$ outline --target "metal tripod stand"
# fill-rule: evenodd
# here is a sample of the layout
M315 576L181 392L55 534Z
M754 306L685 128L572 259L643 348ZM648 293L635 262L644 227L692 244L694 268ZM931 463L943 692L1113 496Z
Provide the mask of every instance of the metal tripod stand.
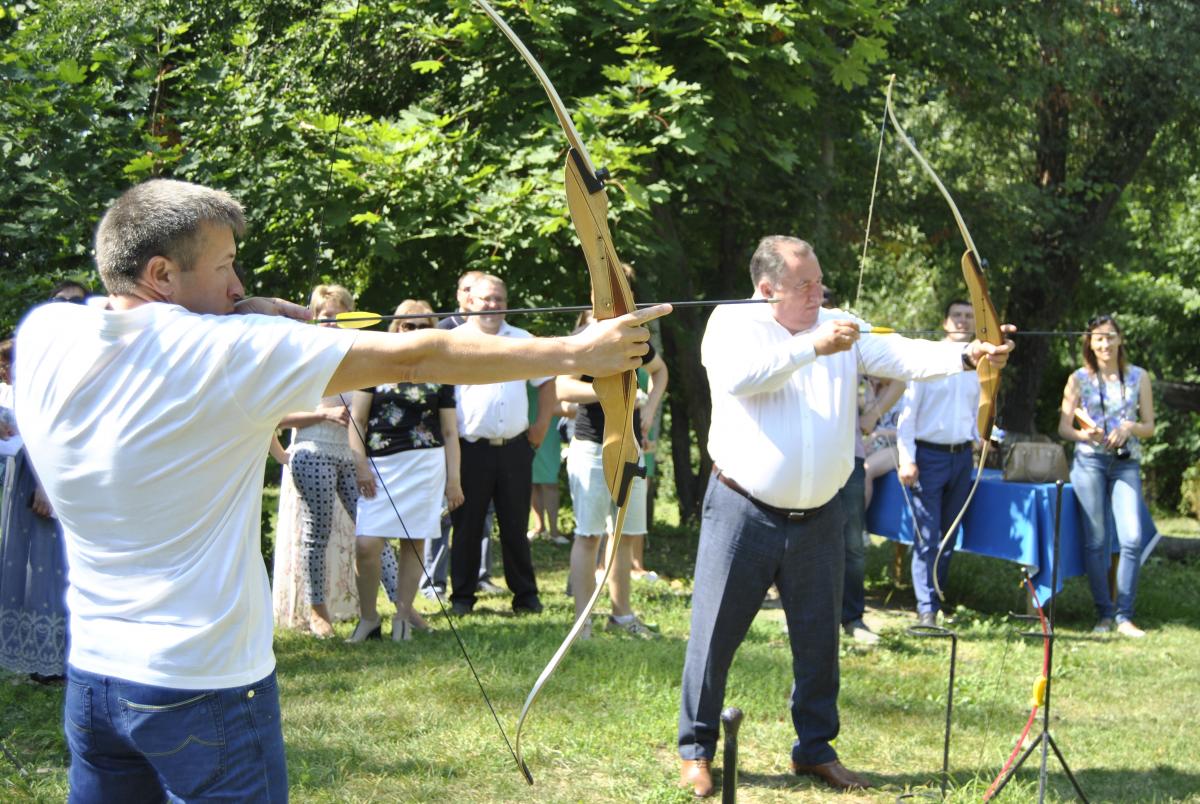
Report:
M1054 641L1056 637L1054 626L1054 616L1058 576L1063 484L1061 480L1056 483L1056 495L1051 581L1051 597L1047 613L1048 633L1035 635L1048 641L1048 654L1041 730L1012 767L1008 770L987 800L999 794L1036 748L1041 747L1038 798L1039 804L1044 803L1047 784L1048 753L1052 750L1071 783L1079 799L1086 804L1088 800L1050 731L1050 715Z

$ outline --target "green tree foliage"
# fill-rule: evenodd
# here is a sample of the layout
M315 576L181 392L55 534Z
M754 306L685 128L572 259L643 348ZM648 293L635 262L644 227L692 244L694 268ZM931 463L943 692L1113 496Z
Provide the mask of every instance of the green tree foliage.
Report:
M992 288L1008 319L1034 330L1077 329L1096 312L1116 311L1129 331L1133 356L1162 378L1195 379L1197 355L1177 336L1194 317L1194 300L1189 299L1194 271L1168 256L1195 231L1184 203L1196 181L1195 150L1183 132L1192 128L1200 105L1193 76L1200 70L1200 6L1180 0L1151 3L1065 0L1017 4L997 1L966 5L952 2L914 3L900 16L893 51L905 54L901 71L918 77L910 97L929 116L912 127L955 180L979 247L991 260ZM1080 361L1076 341L1025 339L1005 378L1000 421L1012 430L1054 432L1058 403L1067 373ZM1150 457L1151 476L1161 476L1164 502L1175 502L1181 468L1196 458L1196 424L1170 413ZM932 247L945 223L927 189L898 210L901 221L920 220ZM950 236L936 253L948 264L962 247Z
M930 326L947 299L962 295L956 231L940 198L890 133L885 141L873 239L858 278L887 71L898 72L898 113L957 195L989 264L995 295L1010 318L1026 328L1074 327L1096 309L1127 310L1138 359L1161 376L1194 380L1196 357L1179 334L1194 316L1195 156L1187 134L1195 117L1197 11L1191 3L1076 0L1031 3L876 0L769 2L745 0L505 1L495 3L537 56L566 102L595 161L612 173L609 194L617 252L636 266L638 298L661 300L748 295L747 256L764 233L797 233L815 243L829 284L843 302L887 325ZM469 0L218 0L178 1L0 0L0 279L5 284L0 318L7 329L63 275L96 281L89 263L91 233L106 202L132 183L156 175L223 186L244 202L252 226L239 256L255 292L301 299L320 280L346 283L369 309L387 309L409 296L450 307L457 273L485 269L508 279L514 305L585 303L589 284L562 193L565 141L539 83L513 48ZM706 439L710 403L697 348L706 313L688 310L663 320L661 336L671 368L670 423L677 495L686 515L696 512L707 476ZM1002 414L1008 427L1048 430L1074 344L1049 340L1022 342ZM1196 424L1181 418L1170 423L1172 445L1152 457L1167 478L1195 458ZM550 317L519 322L540 333L566 332L570 322Z

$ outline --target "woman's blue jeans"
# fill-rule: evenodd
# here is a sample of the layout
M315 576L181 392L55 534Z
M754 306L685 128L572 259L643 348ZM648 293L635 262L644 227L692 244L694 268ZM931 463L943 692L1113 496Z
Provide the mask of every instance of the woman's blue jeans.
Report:
M1118 622L1132 619L1140 561L1142 537L1139 513L1141 501L1140 463L1132 459L1121 460L1110 454L1077 452L1071 471L1070 479L1080 506L1085 534L1085 567L1098 618L1115 618ZM1111 562L1111 538L1106 526L1110 512L1120 547L1120 558L1116 578L1117 596L1115 604L1110 597L1108 575Z

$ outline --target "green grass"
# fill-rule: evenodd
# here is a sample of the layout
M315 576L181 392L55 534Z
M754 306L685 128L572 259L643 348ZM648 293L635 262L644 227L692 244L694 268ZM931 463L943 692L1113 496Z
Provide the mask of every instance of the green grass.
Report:
M635 587L635 606L664 636L651 643L600 633L588 643L577 644L543 692L521 740L537 786L527 788L443 619L432 617L440 632L405 643L346 644L279 632L276 641L292 796L295 801L690 801L675 785L679 677L687 632L695 532L662 526L651 535L646 563L669 580ZM1091 606L1082 579L1072 579L1061 600L1051 729L1092 801L1200 801L1200 752L1196 748L1195 712L1200 711L1200 566L1152 560L1142 573L1138 622L1151 632L1142 642L1091 635ZM792 731L787 705L791 660L779 610L763 610L734 662L726 701L746 711L740 739L742 801L891 801L906 788L936 789L941 753L949 644L906 637L912 596L885 578L893 546L880 542L869 550L870 621L884 630L885 641L875 649L843 647L840 754L848 765L873 777L882 788L865 796L837 796L815 782L787 774ZM1030 688L1040 666L1041 642L1018 638L1002 612L1023 607L1014 566L966 554L955 558L950 595L960 604L955 625L960 636L951 757L952 801L979 801L1025 721ZM570 603L563 594L569 549L538 542L533 547L547 612L538 617L511 617L504 598L484 598L480 614L462 620L459 629L510 740L525 695L568 628ZM14 676L0 676L0 737L31 774L24 778L0 755L0 800L63 800L66 758L59 725L62 690L38 687ZM1032 760L998 800L1027 802L1036 796L1036 764ZM1070 801L1072 790L1051 756L1049 801Z

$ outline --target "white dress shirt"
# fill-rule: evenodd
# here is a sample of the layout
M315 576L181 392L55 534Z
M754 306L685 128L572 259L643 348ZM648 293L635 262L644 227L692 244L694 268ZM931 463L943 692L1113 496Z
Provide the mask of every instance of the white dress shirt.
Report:
M500 383L456 386L456 412L460 437L472 442L481 439L512 439L529 428L528 397L524 380ZM534 337L528 332L504 322L495 337L526 338ZM544 377L528 381L535 387L539 387L553 377ZM453 332L466 332L468 327L457 327Z
M909 385L901 401L901 410L897 424L898 457L901 463L916 463L916 439L949 446L978 439L977 417L980 389L978 379L973 372ZM961 354L963 344L955 343Z
M962 345L907 339L897 335L873 336L864 334L853 349L818 358L812 337L819 324L837 319L864 322L840 310L821 310L815 328L793 335L773 318L769 304L717 307L708 322L700 353L709 378L713 410L707 450L720 469L757 499L779 508L802 509L818 507L831 500L852 474L857 422L857 374L904 379L922 379L962 372Z

